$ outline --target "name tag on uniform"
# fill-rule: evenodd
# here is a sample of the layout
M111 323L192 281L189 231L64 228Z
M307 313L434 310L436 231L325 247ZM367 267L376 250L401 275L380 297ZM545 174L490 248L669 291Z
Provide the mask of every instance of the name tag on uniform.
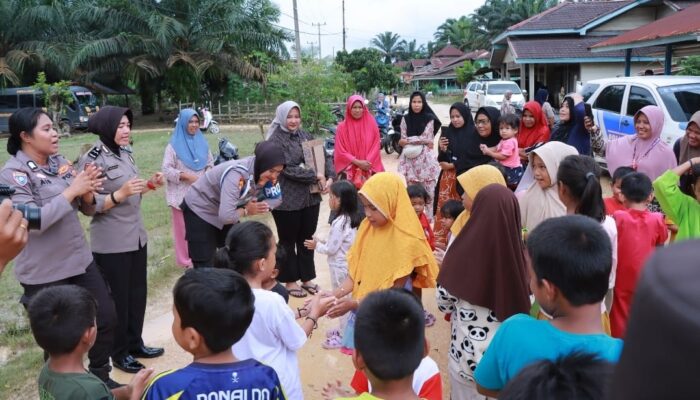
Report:
M109 167L108 166L107 171L110 171L118 168L120 166L116 165L113 165Z

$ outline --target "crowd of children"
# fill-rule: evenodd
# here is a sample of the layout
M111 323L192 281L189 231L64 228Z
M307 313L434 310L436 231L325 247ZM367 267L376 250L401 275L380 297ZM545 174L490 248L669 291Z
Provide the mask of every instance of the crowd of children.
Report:
M87 291L73 285L44 288L30 303L28 311L34 338L50 357L38 375L41 399L176 399L304 399L297 353L316 329L320 317L338 320L326 333L322 348L350 355L356 371L348 382L330 382L323 392L327 398L382 399L468 399L490 397L503 399L604 398L621 354L643 351L638 349L623 350L623 340L642 330L631 326L639 309L635 294L642 286L645 262L669 240L668 218L676 228L676 241L700 237L700 157L691 158L652 181L647 175L624 165L611 172L611 197L603 199L600 168L594 159L559 141L532 147L522 163L516 137L521 122L515 114L505 114L499 121L500 142L496 147L481 146L481 151L499 163L475 166L457 176L462 200L446 200L439 209L442 228L449 232L444 243L436 243L429 207L434 198L422 182L406 185L399 175L384 171L371 176L359 190L347 179L330 184L328 200L333 217L328 237L308 237L303 246L328 257L331 287L306 300L300 307L289 306L286 290L276 280L281 252L271 229L262 222L246 221L233 225L215 259L215 267L186 271L173 288L173 338L182 349L192 355L192 364L156 375L149 368L138 373L129 385L110 390L98 379L85 371L82 359L96 340L96 302ZM423 305L434 300L421 296L426 288L436 288L437 305L451 325L448 353L448 365L440 365L431 358L425 330L437 321ZM451 390L443 392L441 372L448 376ZM648 210L654 197L665 214ZM689 175L683 188L678 180Z

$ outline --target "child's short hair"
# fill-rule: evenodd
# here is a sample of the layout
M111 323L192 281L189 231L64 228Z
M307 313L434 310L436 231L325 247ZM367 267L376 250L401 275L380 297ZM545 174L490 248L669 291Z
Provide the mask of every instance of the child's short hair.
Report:
M456 219L464 210L464 206L462 202L457 200L452 199L445 202L441 207L440 212L443 218Z
M429 195L427 191L423 185L421 184L412 184L407 187L407 190L409 198L421 198L427 203L429 200Z
M254 312L254 298L251 288L243 277L238 273L230 269L208 268L187 270L184 275L179 278L173 290L174 304L181 321L181 328L192 327L202 336L207 347L212 353L219 353L231 348L245 333L252 320Z
M330 191L338 200L339 204L336 218L344 214L350 221L351 228L358 228L363 218L359 209L359 202L357 190L353 184L346 180L339 180L330 185Z
M610 238L598 222L591 218L579 214L547 219L528 234L527 245L533 268L538 281L545 279L558 287L570 304L576 306L591 304L602 301L608 289L608 282L612 264L612 250Z
M51 355L61 355L71 353L76 347L87 329L95 325L96 311L96 301L87 289L73 285L62 285L44 288L32 298L28 306L28 314L33 335L38 345Z
M595 400L604 398L609 383L614 369L612 364L603 360L592 354L577 352L564 355L554 361L545 360L534 363L524 368L512 379L508 383L499 394L498 398L502 400L537 400L560 399Z
M371 293L361 303L356 315L354 338L356 349L363 358L368 369L376 378L385 381L399 380L411 375L419 365L424 355L425 326L423 308L414 294L403 289L388 289Z
M621 183L621 191L625 198L630 201L636 203L640 203L645 202L653 191L652 183L649 177L645 174L638 172L633 172L623 176Z
M616 169L613 173L612 177L611 178L611 183L613 184L618 181L622 179L622 178L630 173L632 173L636 171L632 168L627 166L621 166Z
M498 121L499 125L504 124L509 127L518 131L520 123L520 119L516 114L512 113L508 113L500 116Z

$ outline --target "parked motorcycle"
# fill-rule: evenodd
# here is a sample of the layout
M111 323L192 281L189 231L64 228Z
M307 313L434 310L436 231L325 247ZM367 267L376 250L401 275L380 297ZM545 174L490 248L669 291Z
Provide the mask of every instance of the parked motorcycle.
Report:
M394 134L394 130L391 124L391 120L390 111L385 109L377 109L375 116L375 120L379 129L380 141L380 146L384 149L387 154L391 154L394 150L391 144L391 138Z
M238 148L225 137L220 137L218 143L219 153L214 161L214 165L218 165L224 162L232 160L237 160L239 157Z
M200 124L200 130L205 133L219 134L220 130L218 122L214 120L211 111L205 107L202 107L198 109L200 114L204 118Z

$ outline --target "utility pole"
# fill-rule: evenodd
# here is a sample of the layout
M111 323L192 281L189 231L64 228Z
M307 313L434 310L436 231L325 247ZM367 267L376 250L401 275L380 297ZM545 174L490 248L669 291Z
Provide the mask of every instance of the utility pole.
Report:
M315 57L314 56L314 42L312 41L307 42L311 47L311 58Z
M345 0L342 0L342 25L343 45L343 50L345 53L346 49L346 38L345 19Z
M293 0L293 12L294 16L295 34L295 40L297 64L301 65L302 61L301 50L300 36L299 27L298 15L297 6L297 0Z
M320 27L326 25L325 21L323 24L319 23L312 23L312 26L317 26L318 28L318 41L319 55L319 59L320 61L322 57L321 52L321 36Z

